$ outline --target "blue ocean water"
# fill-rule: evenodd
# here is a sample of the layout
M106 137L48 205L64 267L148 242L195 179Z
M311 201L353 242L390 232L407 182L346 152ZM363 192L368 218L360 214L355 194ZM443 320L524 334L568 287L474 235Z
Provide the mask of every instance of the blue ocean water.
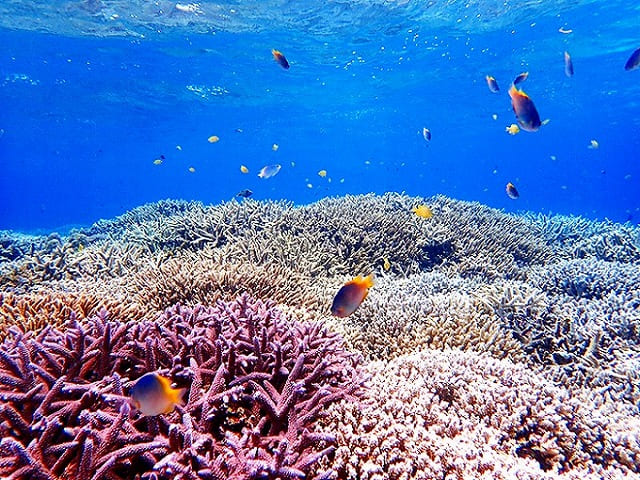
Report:
M551 212L638 223L640 219L640 70L624 71L625 61L639 45L640 5L633 2L559 1L315 1L207 2L193 3L94 0L49 2L4 0L0 12L0 229L27 231L62 229L114 216L143 203L171 197L213 203L232 199L242 189L252 189L255 199L285 199L304 204L323 197L355 193L397 191L424 196L442 194L511 211ZM516 121L507 91L514 76L528 70L530 78L521 85L548 123L536 132L506 133L505 128ZM261 166L281 163L281 171L269 180L257 177ZM284 52L292 68L284 70L272 59L271 48ZM563 51L571 53L576 74L569 79L564 72ZM521 198L512 201L504 192L507 181L516 184ZM495 76L501 92L490 93L484 76ZM433 134L428 143L421 134L426 126ZM206 141L212 135L220 137L216 144Z

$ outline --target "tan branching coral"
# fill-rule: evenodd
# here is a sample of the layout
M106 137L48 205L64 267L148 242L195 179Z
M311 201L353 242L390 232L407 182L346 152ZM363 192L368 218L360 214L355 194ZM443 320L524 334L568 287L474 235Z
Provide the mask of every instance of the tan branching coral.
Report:
M599 405L591 400L588 392L572 391L555 386L524 367L471 352L428 350L398 358L389 362L373 362L367 367L372 375L364 402L367 406L344 403L332 406L324 422L326 432L338 433L338 446L331 466L338 471L338 478L345 480L414 480L431 478L470 479L633 478L638 478L640 459L640 419L634 409L618 405Z

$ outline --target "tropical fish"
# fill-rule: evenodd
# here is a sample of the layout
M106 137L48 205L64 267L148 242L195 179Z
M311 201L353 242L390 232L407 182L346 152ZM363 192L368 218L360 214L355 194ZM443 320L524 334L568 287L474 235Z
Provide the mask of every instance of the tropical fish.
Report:
M318 175L323 178L326 177L327 173L327 171L323 169L323 170L318 171Z
M517 124L511 124L511 125L506 127L505 131L511 135L515 135L520 132L520 129Z
M195 167L191 166L188 169L188 171L191 173L195 173L196 170Z
M528 77L529 73L528 72L524 72L516 76L516 77L513 82L513 85L516 85L525 81Z
M282 165L276 164L272 165L268 165L263 167L258 174L259 177L262 178L266 179L275 176L280 170Z
M631 55L627 61L624 68L628 71L634 70L639 68L640 66L640 48L637 48Z
M422 134L425 141L430 141L432 137L430 130L426 128L423 128Z
M493 76L487 75L486 80L488 87L491 92L495 93L499 92L499 88L498 84L496 80Z
M383 258L383 268L385 271L389 271L391 267L391 264L388 258L384 257L386 258Z
M508 196L512 199L516 199L519 198L519 193L515 186L510 182L506 184L506 192Z
M159 158L153 161L154 165L161 165L163 162L163 160Z
M248 189L244 189L242 190L236 194L236 196L244 198L248 198L249 197L254 193L250 190Z
M560 33L565 34L570 34L574 31L571 29L565 29L564 27L560 27L558 30Z
M589 141L591 142L590 143L588 147L590 149L598 149L599 147L599 143L597 140L593 139Z
M536 131L540 128L541 124L540 118L535 106L529 96L521 90L516 89L515 84L512 84L508 92L511 99L512 106L518 122L522 129L531 132Z
M272 49L272 54L275 60L279 63L281 67L285 69L289 69L291 67L290 66L285 56L279 51L275 49Z
M279 145L275 143L272 145L272 149L274 152L278 150L279 149Z
M339 290L334 298L331 308L331 312L334 316L341 317L346 317L350 315L357 309L367 296L369 288L373 286L373 273L366 277L359 276L350 281L346 282Z
M428 219L433 217L433 213L432 211L428 206L424 205L420 205L413 208L412 211L414 213L418 216L422 218Z
M171 383L169 379L155 372L151 372L144 375L137 380L131 389L130 396L132 405L137 409L145 416L157 416L155 415L170 413L176 405L181 403L186 389L183 388L175 389L171 387Z
M218 136L214 135L213 135L209 137L208 140L209 143L216 143L220 140Z
M574 73L573 63L572 62L570 54L566 51L564 53L564 63L565 75L568 77L572 77Z
M250 171L249 170L245 165L241 165L240 167L240 171L244 174L246 174Z

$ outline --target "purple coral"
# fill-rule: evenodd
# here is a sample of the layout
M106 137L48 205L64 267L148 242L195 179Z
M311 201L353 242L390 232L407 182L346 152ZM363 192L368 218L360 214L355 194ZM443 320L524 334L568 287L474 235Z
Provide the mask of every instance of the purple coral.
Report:
M15 329L0 347L0 476L11 478L58 479L126 479L131 478L246 479L305 478L309 472L319 471L317 463L333 452L334 437L316 432L314 423L335 401L357 395L363 380L358 370L359 358L343 349L341 339L318 324L304 324L285 318L271 303L253 300L244 295L235 302L189 308L177 305L166 310L157 320L132 323L111 320L105 310L81 325L72 318L64 332L50 327L36 335ZM148 371L161 371L180 387L188 387L187 403L168 416L142 417L129 409L124 387ZM332 472L321 472L318 477L326 477Z

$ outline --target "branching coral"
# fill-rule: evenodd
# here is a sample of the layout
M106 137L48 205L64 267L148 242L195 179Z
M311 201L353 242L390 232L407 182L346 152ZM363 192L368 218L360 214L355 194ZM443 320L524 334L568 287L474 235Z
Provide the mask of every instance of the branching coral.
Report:
M232 303L218 302L215 307L171 307L156 321L141 321L134 324L111 320L105 309L82 325L72 319L65 332L50 327L37 335L12 328L12 337L0 345L0 397L3 402L0 412L0 475L13 478L80 479L95 478L134 479L138 474L145 478L168 478L247 479L303 478L319 460L333 451L333 436L315 431L314 424L331 403L357 395L363 379L356 369L358 359L341 348L340 339L317 324L303 324L286 319L270 304L243 297ZM169 416L142 418L130 411L122 387L147 371L159 371L189 390L187 403ZM317 474L324 479L328 473Z
M430 350L400 357L390 362L375 362L366 366L373 376L362 402L369 405L365 408L343 402L331 407L324 423L325 431L337 433L338 445L332 465L343 480L452 478L459 479L627 478L638 477L640 461L640 419L635 409L594 403L588 393L560 388L537 376L525 367L468 352Z

